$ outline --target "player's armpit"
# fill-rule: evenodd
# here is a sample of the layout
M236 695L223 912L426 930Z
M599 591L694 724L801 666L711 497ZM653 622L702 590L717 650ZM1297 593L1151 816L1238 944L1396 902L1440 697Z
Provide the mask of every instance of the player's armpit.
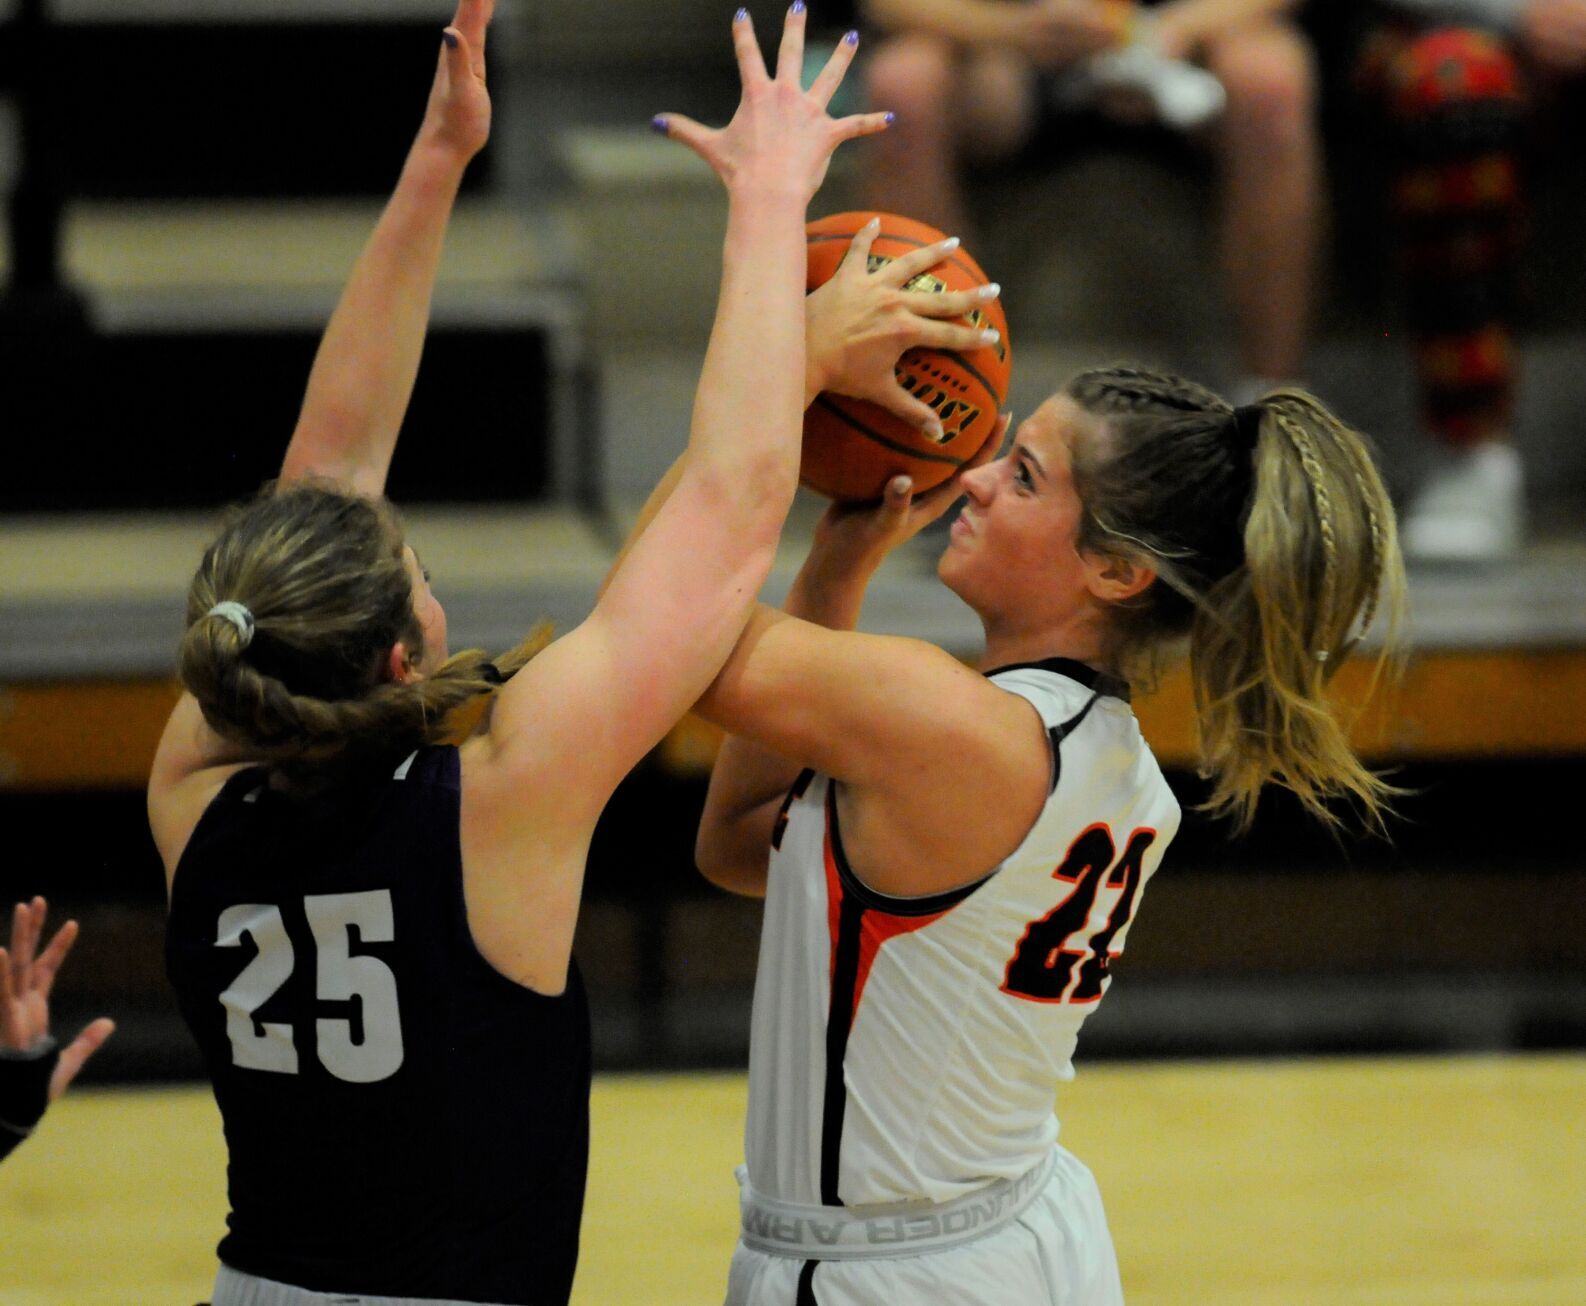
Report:
M717 802L714 787L702 815L695 848L696 863L703 877L718 887L743 896L765 897L767 887L772 838L784 804L785 795L779 795L748 808L729 809Z

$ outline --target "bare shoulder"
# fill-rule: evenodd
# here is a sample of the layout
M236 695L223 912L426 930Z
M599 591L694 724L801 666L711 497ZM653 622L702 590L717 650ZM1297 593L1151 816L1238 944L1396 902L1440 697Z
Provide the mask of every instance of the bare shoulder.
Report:
M565 987L593 823L570 798L569 787L578 781L553 746L537 756L532 744L519 741L506 759L487 735L474 738L461 747L460 843L465 904L470 933L482 956L502 975L541 993L557 994Z
M183 692L169 717L153 759L147 791L147 804L151 831L165 867L168 888L177 864L200 818L230 777L247 764L205 721L196 698Z
M152 777L147 793L147 808L151 834L162 859L169 892L180 859L204 814L230 778L244 768L245 764L233 763L200 769L176 779L163 779L157 774Z
M1041 715L1027 699L984 681L968 695L974 711L945 710L941 737L930 746L898 757L892 772L867 783L840 785L837 796L842 842L854 870L865 883L885 894L909 897L945 892L982 879L1019 847L1037 821L1050 792L1052 754Z

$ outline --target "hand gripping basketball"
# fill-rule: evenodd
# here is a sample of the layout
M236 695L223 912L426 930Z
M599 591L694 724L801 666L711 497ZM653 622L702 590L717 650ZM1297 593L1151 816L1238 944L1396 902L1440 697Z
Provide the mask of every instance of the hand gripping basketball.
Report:
M903 324L916 335L917 346L904 351L894 334L888 368L896 360L892 385L908 402L884 391L875 379L874 351L890 343L884 335L870 343L871 364L862 388L846 381L847 363L816 376L823 389L806 413L801 478L806 487L841 502L876 501L892 476L907 474L918 492L943 483L979 451L995 431L1012 369L1007 323L994 286L973 259L932 227L893 214L843 213L808 224L808 290L816 292L833 280L854 279L859 257L877 280L891 268L898 295L883 303L882 316L917 298L922 306L909 314L961 318L965 321ZM820 356L831 348L811 310L811 349Z

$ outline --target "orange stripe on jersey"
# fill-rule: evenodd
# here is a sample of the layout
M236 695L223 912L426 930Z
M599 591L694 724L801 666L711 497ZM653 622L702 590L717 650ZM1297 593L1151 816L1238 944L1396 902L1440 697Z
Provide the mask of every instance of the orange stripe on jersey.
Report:
M827 781L823 856L830 948L829 980L830 992L825 1042L826 1060L821 1143L821 1189L823 1205L840 1205L839 1178L841 1143L847 1100L844 1072L847 1045L862 992L879 950L890 939L922 928L940 918L975 891L984 879L946 893L918 899L896 899L869 889L855 876L844 855L839 827L835 780Z
M923 915L898 915L860 904L857 964L853 974L848 1021L850 1028L856 1015L863 990L879 949L890 939L924 928L947 914L951 906ZM824 844L824 857L828 904L828 922L831 945L829 977L835 988L843 910L847 898L828 826Z

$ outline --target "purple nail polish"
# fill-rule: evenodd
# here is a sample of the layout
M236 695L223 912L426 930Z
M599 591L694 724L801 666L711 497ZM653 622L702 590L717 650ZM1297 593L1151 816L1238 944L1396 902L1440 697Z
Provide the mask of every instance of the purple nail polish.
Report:
M652 130L660 134L665 135L669 134L669 121L665 115L657 115L651 119L651 126Z
M844 43L850 46L854 46L858 44L859 40L859 34L857 30L850 30L844 37Z
M748 12L746 8L739 8L736 13L734 19L735 22L741 22L747 20L749 16Z
M805 12L805 5L804 0L794 0L790 8L790 13L797 15Z
M890 126L896 121L896 113L889 111L884 114L884 122Z
M453 32L448 30L443 32L443 40L447 47L451 49L457 49L459 42L459 37Z

